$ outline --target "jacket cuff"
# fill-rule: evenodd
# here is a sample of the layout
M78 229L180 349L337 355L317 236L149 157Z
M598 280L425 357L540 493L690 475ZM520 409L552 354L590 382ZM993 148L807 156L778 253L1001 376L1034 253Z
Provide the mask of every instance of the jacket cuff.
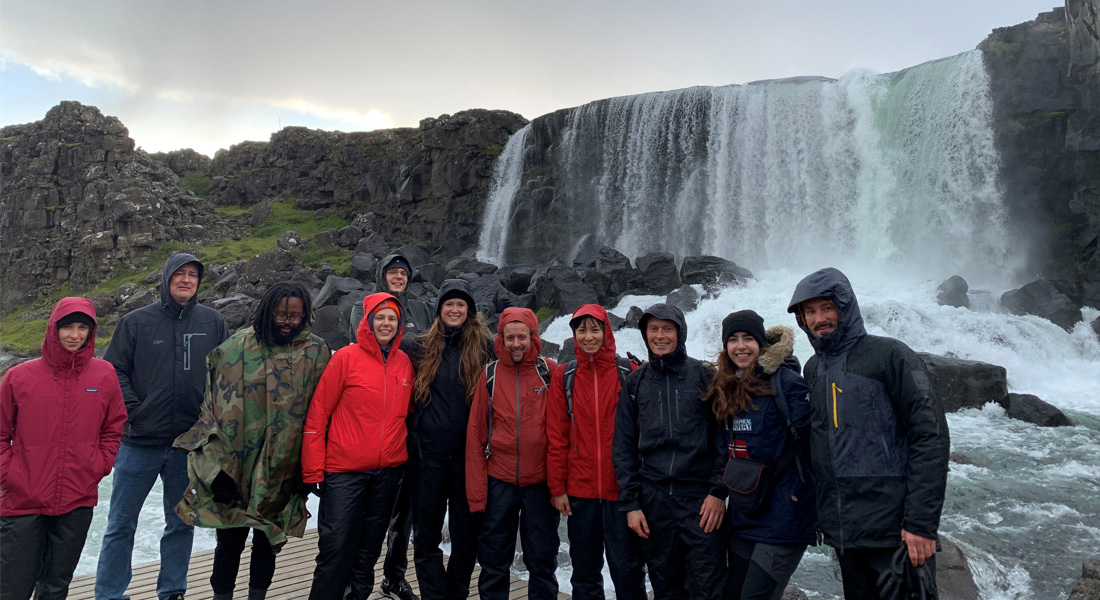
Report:
M641 510L640 503L637 499L624 499L620 496L618 511L623 512L629 512L637 510Z
M708 493L713 496L721 500L725 501L728 495L728 490L724 486L719 487L712 487Z

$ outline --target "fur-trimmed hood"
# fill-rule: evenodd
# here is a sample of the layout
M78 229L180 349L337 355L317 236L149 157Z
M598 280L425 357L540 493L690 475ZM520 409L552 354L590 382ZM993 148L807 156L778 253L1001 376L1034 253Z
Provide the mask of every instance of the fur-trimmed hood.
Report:
M767 375L772 375L792 356L794 345L794 330L789 326L777 325L767 328L766 335L768 346L758 358L757 363Z

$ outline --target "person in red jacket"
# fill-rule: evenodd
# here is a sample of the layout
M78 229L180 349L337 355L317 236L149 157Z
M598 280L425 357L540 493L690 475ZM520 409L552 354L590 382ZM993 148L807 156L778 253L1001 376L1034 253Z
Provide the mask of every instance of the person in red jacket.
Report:
M639 539L628 527L625 512L619 510L618 491L611 454L616 412L622 381L635 367L630 361L617 357L614 337L606 311L598 305L591 304L578 307L569 323L574 335L575 360L560 366L553 376L547 410L547 477L554 507L563 515L569 517L567 522L572 573L572 597L582 600L605 598L602 569L605 551L616 597L622 600L642 600L646 598L644 563ZM566 379L570 385L571 402L567 394Z
M314 485L320 499L318 552L310 600L326 600L344 597L358 551L362 557L369 551L371 565L377 560L393 512L407 456L405 420L409 409L413 378L411 361L399 347L404 326L404 312L398 300L390 293L376 293L363 300L364 317L357 332L357 343L337 350L320 378L307 414L303 436L302 482ZM374 581L356 582L348 592L351 598L369 597Z
M0 539L0 599L25 600L34 592L39 599L65 598L84 545L98 497L98 484L113 468L127 415L121 390L113 365L94 356L96 323L93 303L87 299L68 297L56 303L49 318L41 358L10 368L0 380Z
M546 479L546 406L550 376L558 364L539 356L542 347L536 315L528 308L505 308L500 317L494 347L498 360L488 365L479 378L469 418L466 445L466 487L468 503L472 512L485 512L478 543L478 559L482 569L478 583L480 597L490 600L507 600L509 592L509 568L514 559L517 530L521 536L524 563L529 571L528 599L557 599L556 558L559 542L557 532L559 517L552 507Z

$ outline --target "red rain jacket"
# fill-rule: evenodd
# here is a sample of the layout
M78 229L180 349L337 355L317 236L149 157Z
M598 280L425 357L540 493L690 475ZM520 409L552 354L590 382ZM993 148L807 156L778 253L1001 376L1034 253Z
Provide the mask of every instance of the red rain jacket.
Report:
M75 353L61 347L57 323L63 316L82 311L95 321L95 308L88 299L68 297L61 300L54 306L48 321L41 357L9 369L0 381L0 517L36 514L58 516L78 508L96 506L98 499L98 483L111 471L118 451L127 414L116 372L110 363L94 357L95 327L90 331L86 345Z
M542 347L536 316L530 309L511 307L505 309L500 316L494 348L499 361L495 371L495 389L493 397L493 421L490 459L486 459L484 450L488 435L488 412L489 396L484 370L479 378L471 408L466 441L466 492L470 510L474 512L486 510L488 476L520 486L546 481L546 415L547 387L539 377L536 365ZM504 325L513 322L521 322L531 330L531 345L517 366L505 346L503 336ZM554 361L547 359L550 374L558 367Z
M564 365L555 372L551 385L551 394L547 409L547 429L549 444L547 456L547 475L551 494L615 501L618 497L618 486L613 468L611 450L615 427L615 418L621 384L619 378L614 337L606 311L601 306L589 304L579 307L572 318L591 316L603 323L604 337L602 347L593 355L582 352L576 344L577 368L573 389L572 420L568 413L563 383Z
M400 304L390 293L377 293L368 296L363 300L364 316L357 331L357 343L340 349L333 356L321 377L312 397L305 423L302 454L303 482L308 483L322 483L325 472L362 472L404 464L407 460L405 419L409 409L413 380L412 362L399 348L405 320L404 309L400 309L398 329L386 360L372 330L373 312L385 299Z

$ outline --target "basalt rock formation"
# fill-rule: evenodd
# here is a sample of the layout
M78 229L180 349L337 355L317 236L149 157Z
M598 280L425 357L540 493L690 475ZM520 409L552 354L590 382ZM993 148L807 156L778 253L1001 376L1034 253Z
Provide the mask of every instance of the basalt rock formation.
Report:
M225 233L225 228L206 201L179 189L177 174L138 149L118 118L104 116L97 108L64 101L49 111L42 121L0 128L0 265L0 314L68 283L73 291L92 289L122 269L137 267L150 252L170 242L195 242Z

